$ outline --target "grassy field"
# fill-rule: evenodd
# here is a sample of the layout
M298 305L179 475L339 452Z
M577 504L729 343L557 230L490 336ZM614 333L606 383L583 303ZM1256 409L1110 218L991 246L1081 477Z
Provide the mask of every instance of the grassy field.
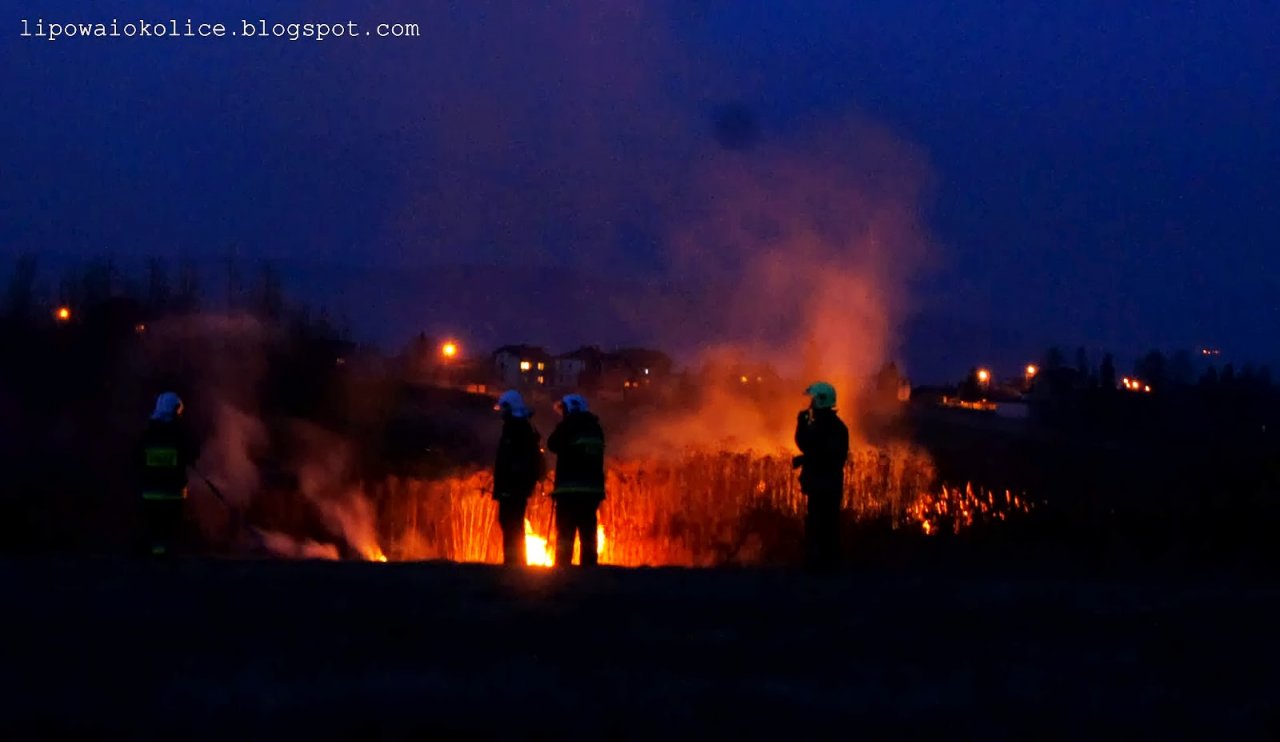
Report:
M0 737L48 736L54 731L136 738L420 738L428 734L529 738L629 738L700 733L755 738L783 733L845 739L862 733L1011 734L1076 738L1101 732L1182 737L1267 738L1280 732L1279 585L1217 575L1175 581L1166 577L1112 579L979 576L918 570L912 573L858 572L825 578L778 570L601 569L592 573L504 572L491 566L438 563L387 564L184 560L161 564L84 558L11 560L0 563L0 579L7 588Z

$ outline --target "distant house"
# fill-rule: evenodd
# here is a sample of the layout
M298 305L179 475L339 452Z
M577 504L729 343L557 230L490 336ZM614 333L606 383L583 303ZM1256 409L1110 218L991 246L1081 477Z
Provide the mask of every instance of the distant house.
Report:
M585 346L556 357L554 383L556 387L566 390L575 389L607 396L619 396L632 389L640 389L669 378L673 374L674 364L671 358L660 351L641 348L627 348L607 353L596 346Z
M622 365L631 371L635 381L644 382L650 382L655 379L664 378L672 373L674 366L673 360L663 352L656 350L641 348L622 348L612 354Z
M884 402L892 401L902 403L909 402L911 397L911 385L909 380L899 372L896 363L890 361L877 373L874 379L874 388L879 401Z
M554 369L552 356L542 347L526 345L506 345L493 352L493 373L500 385L509 388L532 388L549 386Z
M1041 370L1036 376L1026 397L1034 402L1055 402L1067 399L1073 398L1087 387L1087 380L1078 369L1066 367L1061 367Z
M554 384L557 388L565 390L584 390L593 391L603 371L605 353L595 346L583 346L573 351L559 355L554 360Z

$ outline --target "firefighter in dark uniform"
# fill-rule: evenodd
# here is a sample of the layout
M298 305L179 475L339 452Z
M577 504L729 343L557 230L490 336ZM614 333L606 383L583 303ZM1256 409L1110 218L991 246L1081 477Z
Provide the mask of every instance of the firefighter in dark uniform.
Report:
M555 566L560 567L571 565L575 537L579 540L581 566L597 564L597 509L605 497L604 449L605 445L604 434L598 418L588 410L586 399L575 394L564 397L557 406L563 417L548 439L547 448L557 456L553 495L556 524L556 547Z
M540 435L531 423L532 414L517 391L511 390L501 395L496 408L502 414L503 426L494 468L493 495L498 504L498 518L503 537L503 559L506 566L526 565L524 522L527 504L537 484L545 474L544 460L540 444Z
M171 553L178 544L183 528L188 491L187 468L193 465L198 457L198 446L190 433L182 416L184 410L182 400L174 392L165 392L157 398L155 408L139 446L139 462L141 473L141 494L147 546L151 555L162 556Z
M844 484L844 472L849 452L849 436L847 428L835 411L836 395L834 388L827 382L816 382L805 390L810 399L810 406L798 414L795 441L801 453L792 462L800 468L799 485L807 501L805 522L806 560L809 567L820 570L830 570L838 566L840 556L839 533Z

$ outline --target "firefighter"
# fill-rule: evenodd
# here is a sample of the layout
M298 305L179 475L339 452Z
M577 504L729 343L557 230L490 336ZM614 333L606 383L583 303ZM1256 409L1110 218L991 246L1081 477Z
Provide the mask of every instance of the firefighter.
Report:
M570 565L576 536L580 547L580 565L587 566L597 564L597 509L605 497L604 451L605 447L604 433L597 417L587 409L587 400L573 393L565 397L556 405L563 418L547 440L547 448L557 456L553 495L556 524L556 549L555 566L560 567Z
M836 393L831 384L819 381L812 384L804 391L810 398L810 406L798 414L795 441L801 453L793 459L793 466L800 468L799 483L807 502L805 526L807 564L813 569L830 570L837 566L839 559L839 527L844 481L844 470L849 452L849 436L847 428L835 411Z
M153 413L139 445L139 464L141 468L141 493L147 545L152 555L163 556L172 552L182 534L188 490L187 468L193 465L198 457L198 447L183 418L184 407L181 398L174 392L165 392L158 396Z
M524 529L526 507L535 487L545 474L544 458L540 445L540 435L531 422L532 414L517 391L511 390L500 395L496 408L502 414L503 426L494 467L493 496L498 504L498 518L503 537L503 565L517 566L526 564Z

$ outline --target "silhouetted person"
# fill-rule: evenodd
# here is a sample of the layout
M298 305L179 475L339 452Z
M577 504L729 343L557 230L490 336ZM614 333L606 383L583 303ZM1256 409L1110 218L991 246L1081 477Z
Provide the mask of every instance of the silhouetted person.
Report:
M138 450L145 535L150 555L161 556L171 553L177 545L183 530L188 489L187 468L194 464L198 457L198 446L190 433L182 416L184 410L182 400L174 392L166 392L158 396L149 424L142 436Z
M564 397L557 406L563 417L548 439L547 446L557 457L554 489L553 493L557 534L555 565L561 567L571 564L575 535L580 542L580 565L593 565L597 563L597 510L605 495L604 449L605 443L603 431L597 417L588 411L586 399L575 394Z
M526 564L524 523L528 501L544 472L543 456L540 445L540 436L531 422L532 414L517 391L512 390L501 394L497 406L502 415L503 425L494 468L493 495L498 504L498 518L503 537L503 563L509 566Z
M839 565L839 531L844 482L844 470L849 452L849 431L835 411L836 392L827 382L816 382L805 390L810 399L810 406L798 414L795 441L802 454L794 458L793 464L800 468L799 483L807 502L805 526L807 564L813 569L830 570Z

